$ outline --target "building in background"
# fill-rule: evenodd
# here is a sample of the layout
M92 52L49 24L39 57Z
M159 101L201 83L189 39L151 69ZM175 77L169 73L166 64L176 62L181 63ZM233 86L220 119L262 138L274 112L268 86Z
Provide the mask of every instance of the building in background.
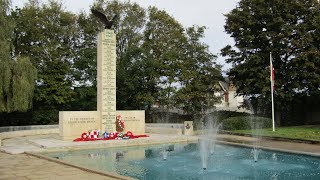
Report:
M230 111L243 112L249 112L250 114L250 111L246 109L240 107L244 101L245 100L244 96L237 96L236 93L236 88L229 80L229 78L225 78L225 81L219 81L219 86L221 89L221 91L216 93L216 95L218 95L222 96L221 102L215 105L217 111L218 110Z

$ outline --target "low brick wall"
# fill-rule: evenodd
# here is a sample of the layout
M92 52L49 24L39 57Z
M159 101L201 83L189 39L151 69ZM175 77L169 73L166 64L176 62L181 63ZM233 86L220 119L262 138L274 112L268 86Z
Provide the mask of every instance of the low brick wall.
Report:
M181 135L182 133L182 129L166 128L162 128L150 127L146 127L145 133L146 131L146 133L159 134L170 134Z
M163 134L169 134L182 135L183 133L183 129L184 125L183 124L165 123L146 123L145 127L145 131L146 133Z
M0 133L3 132L19 131L24 130L30 130L47 129L52 129L59 128L59 127L58 123L57 125L38 125L22 126L8 126L0 127Z

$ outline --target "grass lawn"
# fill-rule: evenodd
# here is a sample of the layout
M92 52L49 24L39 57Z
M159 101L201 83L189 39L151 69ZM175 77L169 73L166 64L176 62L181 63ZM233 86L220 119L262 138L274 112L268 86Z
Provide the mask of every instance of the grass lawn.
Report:
M320 141L320 127L318 126L296 126L292 127L280 127L275 129L275 132L273 132L271 128L266 129L262 129L261 132L257 131L256 133L262 135L262 136L281 137L297 139L310 140L315 140ZM252 131L250 130L236 130L232 132L234 132L248 134L252 134Z

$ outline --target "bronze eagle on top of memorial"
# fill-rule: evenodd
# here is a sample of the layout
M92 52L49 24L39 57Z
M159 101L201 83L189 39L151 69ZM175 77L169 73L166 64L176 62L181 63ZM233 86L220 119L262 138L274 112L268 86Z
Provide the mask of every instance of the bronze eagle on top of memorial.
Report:
M114 21L117 16L118 15L114 15L112 19L110 21L105 14L98 10L92 8L91 11L95 17L99 19L105 26L105 29L111 29L113 27Z

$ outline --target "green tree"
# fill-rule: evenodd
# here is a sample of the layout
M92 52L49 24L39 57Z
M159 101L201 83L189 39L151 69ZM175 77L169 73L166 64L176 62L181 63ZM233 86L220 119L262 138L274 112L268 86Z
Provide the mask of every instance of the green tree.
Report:
M0 2L0 23L1 29L0 36L0 78L0 112L25 111L32 107L32 101L34 93L36 75L36 71L35 67L31 64L29 58L17 56L12 45L13 33L15 23L9 15L10 1L8 0L4 0Z
M99 25L95 18L91 15L85 14L87 12L81 11L77 18L78 31L74 34L76 43L75 44L75 49L76 55L73 61L72 68L72 78L74 82L78 82L73 84L74 88L74 92L76 93L75 97L68 109L73 110L96 110L97 100L96 102L97 91L96 87L97 69L97 49L96 40L99 29Z
M187 37L187 41L184 46L185 52L183 56L180 66L178 76L181 88L179 90L176 94L175 98L179 105L182 106L185 111L197 116L202 112L214 107L214 105L221 100L220 96L214 94L219 91L218 86L218 82L222 79L221 70L221 66L216 63L216 56L211 53L208 48L210 47L204 43L200 41L204 36L205 27L198 27L194 26L186 29L186 33Z
M181 58L184 52L183 45L186 41L186 39L182 25L172 17L165 12L154 7L149 7L149 21L147 22L144 34L144 42L143 46L144 54L144 73L144 78L146 87L145 91L147 95L143 97L149 106L157 102L162 106L172 106L173 104L172 97L176 92L175 84L177 83L178 68L181 63Z
M272 0L268 1L260 0L242 0L236 8L226 15L226 19L225 31L235 39L235 50L229 45L222 49L222 54L229 57L226 61L233 64L232 70L228 73L233 83L237 86L237 94L250 97L253 107L258 108L258 102L265 102L265 105L270 105L270 87L269 52L272 52L273 62L276 78L275 84L276 88L275 99L277 111L288 112L293 101L304 96L319 96L320 78L320 59L319 44L320 6L317 0L303 0L299 1L283 0Z
M75 81L78 81L80 86L96 86L96 78L97 74L96 69L97 62L96 60L97 56L97 52L96 47L97 49L96 40L99 26L95 18L87 15L83 10L77 17L78 31L74 34L76 43L75 48L76 54L73 65L74 72L73 73L73 77Z
M122 109L143 109L144 102L140 100L139 95L142 91L142 85L141 87L143 71L139 66L142 59L142 50L141 46L143 39L143 29L145 25L146 19L146 10L138 5L137 3L125 2L120 3L119 1L112 1L107 4L106 12L110 16L117 13L118 17L115 27L115 31L117 35L117 108Z
M73 96L72 83L72 70L71 68L76 55L75 50L76 44L75 37L76 29L76 16L73 14L64 10L61 4L51 0L46 4L40 4L34 0L30 0L28 4L21 9L16 9L14 12L14 17L17 23L15 30L16 37L14 42L15 48L15 53L19 55L28 56L32 57L31 62L37 67L38 71L37 87L35 91L35 100L40 107L48 106L58 108L72 101Z

